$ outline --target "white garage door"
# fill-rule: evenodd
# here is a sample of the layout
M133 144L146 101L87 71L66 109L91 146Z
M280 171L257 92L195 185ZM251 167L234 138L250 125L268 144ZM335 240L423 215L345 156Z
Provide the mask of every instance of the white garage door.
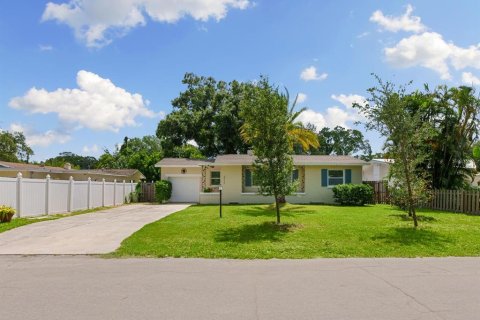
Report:
M189 203L190 202L199 202L200 181L200 177L190 177L186 176L184 177L169 177L168 179L172 184L172 195L169 202Z

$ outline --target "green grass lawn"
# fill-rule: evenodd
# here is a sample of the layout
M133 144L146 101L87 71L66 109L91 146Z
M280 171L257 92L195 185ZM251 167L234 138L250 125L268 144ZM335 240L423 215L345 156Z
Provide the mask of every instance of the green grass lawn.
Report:
M46 215L34 217L16 218L12 219L12 221L8 223L0 223L0 233L19 227L30 224L44 221L60 219L60 218L72 216L89 213L107 209L112 207L101 207L99 208L76 211L70 213L60 214Z
M258 259L275 258L355 257L416 257L439 256L480 256L480 216L430 211L420 211L420 227L415 231L412 221L401 211L386 205L359 207L349 207L310 205L288 205L282 209L282 226L274 225L275 215L272 205L232 205L224 206L224 218L218 219L218 206L208 206L198 205L187 209L145 226L124 241L119 249L109 256L188 257Z

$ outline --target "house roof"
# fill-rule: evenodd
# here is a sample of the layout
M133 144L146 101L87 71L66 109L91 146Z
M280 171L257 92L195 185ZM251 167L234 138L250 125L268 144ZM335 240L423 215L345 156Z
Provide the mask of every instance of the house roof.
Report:
M207 159L197 159L177 158L164 158L154 166L159 167L195 167L203 165L211 165L214 161L215 160Z
M141 179L145 178L143 174L137 169L75 169L68 169L61 167L46 166L40 165L10 162L0 161L0 171L30 171L34 172L57 173L64 173L87 174L96 174L112 176L123 176L127 177L139 174L139 178Z
M242 154L229 154L225 155L219 155L213 160L201 160L178 158L165 158L156 164L157 167L183 167L190 166L192 167L204 165L216 165L220 166L237 165L249 165L253 163L255 159L254 155ZM293 155L293 160L295 165L365 165L368 163L364 161L351 156L338 156L316 155Z

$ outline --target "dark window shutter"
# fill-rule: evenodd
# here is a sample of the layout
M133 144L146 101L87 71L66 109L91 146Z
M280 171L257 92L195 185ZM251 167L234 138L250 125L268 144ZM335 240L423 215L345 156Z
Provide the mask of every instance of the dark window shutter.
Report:
M327 187L328 185L328 169L322 169L321 172L321 183L322 187Z
M345 183L347 184L352 183L352 170L350 169L346 169L345 172Z
M252 181L251 170L249 169L245 169L245 185L246 187L250 187L252 185Z

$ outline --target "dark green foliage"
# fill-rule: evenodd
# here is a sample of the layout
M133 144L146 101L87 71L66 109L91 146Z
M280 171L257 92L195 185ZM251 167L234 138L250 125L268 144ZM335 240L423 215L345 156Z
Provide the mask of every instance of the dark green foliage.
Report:
M371 154L371 148L368 140L366 140L361 132L355 129L347 129L337 125L333 130L327 127L322 128L318 133L319 147L310 150L311 154L332 155L351 155L360 152L368 158Z
M71 164L73 168L82 169L95 169L98 161L95 157L91 156L81 156L71 152L62 152L57 156L53 158L47 159L44 164L48 166L63 167L67 163Z
M166 180L162 180L155 182L155 195L157 202L162 203L170 199L172 191L172 185L170 181Z
M371 202L373 198L373 189L370 185L362 184L343 184L337 185L333 188L334 197L334 201L342 205L358 205L362 206L367 203Z
M190 73L186 73L182 82L188 88L172 101L173 111L164 119L159 122L156 134L161 141L165 157L176 157L175 148L183 146L191 140L196 142L201 153L208 157L220 154L246 153L249 147L241 138L240 131L243 121L239 116L241 98L246 88L253 85L233 81L229 83L222 81L218 81L211 77L203 77Z
M279 199L295 191L296 185L292 180L293 160L289 153L291 149L288 131L289 120L290 116L288 107L289 103L289 99L288 94L284 94L270 84L267 78L263 77L254 87L249 87L242 101L242 110L241 115L245 119L245 123L242 127L242 135L247 138L252 144L254 154L256 157L254 164L255 178L259 186L260 194L274 196L277 210L277 223L280 223L280 218Z
M145 136L141 138L131 138L125 137L123 144L112 153L108 150L105 150L104 154L100 156L97 164L97 168L116 169L137 169L145 176L147 181L157 181L160 177L159 169L155 167L155 164L162 159L162 151L159 138L152 136Z
M1 205L3 206L0 206L0 223L6 223L10 222L15 213L15 209L11 208L12 207L5 206Z
M0 129L0 160L10 162L29 162L30 157L34 154L33 150L29 147L26 141L24 134L21 132L15 132L1 131Z

